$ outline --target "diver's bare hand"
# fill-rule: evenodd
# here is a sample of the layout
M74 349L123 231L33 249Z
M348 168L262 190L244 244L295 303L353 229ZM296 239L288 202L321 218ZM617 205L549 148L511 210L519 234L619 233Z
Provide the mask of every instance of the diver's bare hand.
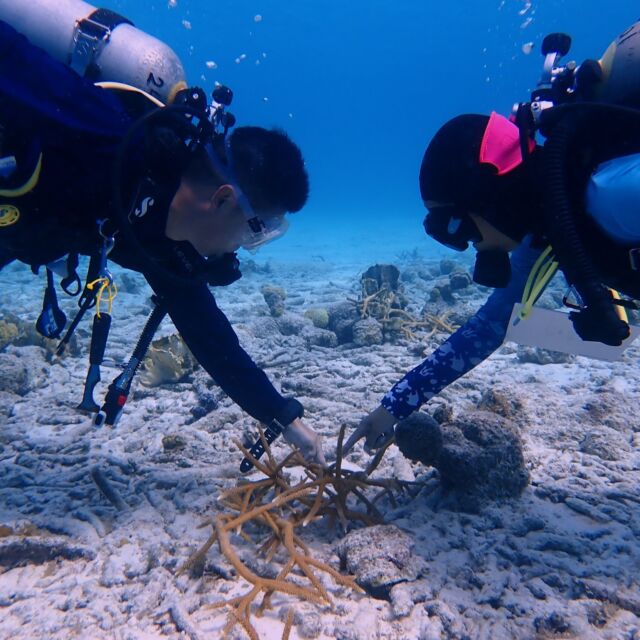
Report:
M309 462L326 466L326 462L324 456L322 448L322 439L315 431L306 425L300 419L296 419L284 428L283 435L284 439L291 445L297 448L305 459Z
M365 438L364 451L370 454L376 449L385 445L394 435L394 425L398 420L382 406L380 406L363 418L358 426L345 445L343 450L346 455L360 439Z

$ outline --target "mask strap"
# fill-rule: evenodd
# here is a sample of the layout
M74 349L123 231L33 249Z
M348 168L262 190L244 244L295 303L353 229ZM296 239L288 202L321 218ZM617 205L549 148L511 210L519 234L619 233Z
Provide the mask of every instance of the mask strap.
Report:
M204 147L216 171L224 181L231 185L235 192L238 204L248 222L259 219L250 203L248 198L240 187L236 178L230 137L226 136L224 143L224 151L227 162L226 167L218 156L213 146L213 142L207 143Z

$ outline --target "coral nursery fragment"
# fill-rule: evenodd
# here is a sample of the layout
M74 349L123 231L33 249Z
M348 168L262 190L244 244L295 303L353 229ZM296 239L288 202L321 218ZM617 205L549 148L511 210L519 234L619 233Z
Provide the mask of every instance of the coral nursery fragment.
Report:
M377 457L365 472L355 472L344 469L342 463L342 446L345 430L344 424L340 432L336 462L327 468L307 462L298 452L293 452L280 462L276 460L261 432L267 455L266 462L257 461L239 442L235 444L265 477L260 479L241 483L225 492L218 498L227 510L210 522L213 532L205 544L189 558L178 572L183 573L203 564L208 550L217 543L221 553L233 567L238 575L250 585L250 589L240 597L217 603L213 607L231 607L224 633L225 638L238 623L252 639L259 637L251 621L252 606L257 598L263 595L255 613L260 614L271 605L272 596L277 592L300 600L333 607L332 598L320 579L320 573L328 574L337 585L362 592L353 577L345 576L328 564L313 557L312 551L301 539L301 529L313 521L325 518L345 532L355 524L372 525L382 523L384 519L375 504L385 494L394 502L394 494L409 489L411 484L393 479L373 479L369 477L381 458ZM276 577L265 577L257 574L239 557L237 539L253 547L256 554L279 568ZM302 467L304 479L292 485L288 479L286 468ZM292 623L290 616L282 637L288 637Z

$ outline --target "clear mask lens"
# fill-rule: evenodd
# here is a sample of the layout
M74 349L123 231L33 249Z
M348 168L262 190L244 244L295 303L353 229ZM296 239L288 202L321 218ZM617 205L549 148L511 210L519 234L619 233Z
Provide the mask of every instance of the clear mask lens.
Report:
M285 215L262 218L256 216L247 221L247 229L241 245L244 250L254 253L261 247L283 236L290 227Z

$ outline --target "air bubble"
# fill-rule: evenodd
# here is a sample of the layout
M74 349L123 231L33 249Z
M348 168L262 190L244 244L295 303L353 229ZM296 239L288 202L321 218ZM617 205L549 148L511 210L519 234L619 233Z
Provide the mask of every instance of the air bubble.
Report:
M530 1L526 0L525 2L525 6L518 12L518 15L522 16L526 15L531 8L532 7L532 3Z

